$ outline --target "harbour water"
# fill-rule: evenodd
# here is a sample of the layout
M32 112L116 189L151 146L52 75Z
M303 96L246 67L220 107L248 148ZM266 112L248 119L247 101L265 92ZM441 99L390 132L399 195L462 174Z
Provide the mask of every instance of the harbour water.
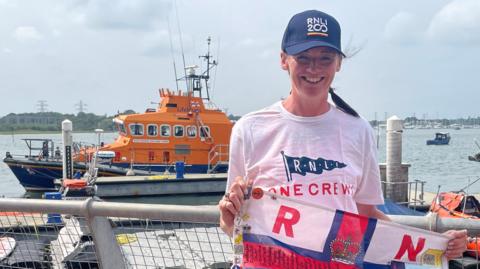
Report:
M480 151L473 140L480 139L480 129L463 129L459 130L435 129L406 129L403 134L403 162L411 164L409 172L409 179L426 181L426 191L436 192L439 185L442 191L453 191L458 190L480 177L480 163L467 160L469 156ZM0 154L4 157L5 152L9 151L13 154L27 154L27 148L22 138L43 138L47 137L53 139L56 145L61 145L61 134L16 134L14 135L0 135ZM24 195L24 190L15 177L4 163L0 161L0 196L11 197L20 197ZM450 132L452 138L449 146L426 146L426 140L434 137L435 132ZM97 143L98 139L97 135L93 133L74 133L74 141L81 141L87 143ZM385 162L385 130L381 129L379 133L379 162ZM116 133L106 133L101 135L101 141L108 143L114 141ZM480 193L480 181L468 188L468 193ZM169 203L180 202L172 198L165 200ZM205 203L209 203L209 197L204 197ZM199 198L191 197L186 199L194 200Z

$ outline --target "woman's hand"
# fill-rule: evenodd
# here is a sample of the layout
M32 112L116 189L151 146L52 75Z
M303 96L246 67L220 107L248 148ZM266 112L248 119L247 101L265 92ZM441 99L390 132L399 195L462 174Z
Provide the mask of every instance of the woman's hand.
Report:
M220 216L220 226L224 232L225 232L230 236L232 236L233 232L234 221L235 215L239 213L244 201L244 198L247 192L247 182L241 177L236 177L235 181L234 181L229 190L223 197L219 202Z
M451 238L449 242L448 243L447 249L445 253L445 255L448 260L460 257L461 257L463 253L464 251L465 253L468 240L467 234L467 230L450 230L442 234L449 236Z

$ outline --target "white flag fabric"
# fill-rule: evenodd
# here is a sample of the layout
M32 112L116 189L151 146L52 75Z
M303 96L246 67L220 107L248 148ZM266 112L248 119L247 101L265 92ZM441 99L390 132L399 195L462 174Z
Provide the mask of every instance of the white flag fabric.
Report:
M449 240L447 236L432 232L414 228L338 210L334 210L277 195L259 187L254 187L251 192L250 198L246 200L241 212L236 218L234 231L235 255L233 268L272 268L276 269L315 268L372 268L376 269L391 268L448 268L448 263L444 255Z

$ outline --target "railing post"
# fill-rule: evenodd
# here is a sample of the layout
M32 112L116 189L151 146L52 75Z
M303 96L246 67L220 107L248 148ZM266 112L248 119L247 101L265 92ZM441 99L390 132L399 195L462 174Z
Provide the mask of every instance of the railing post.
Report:
M102 269L125 269L126 267L123 255L119 246L116 240L116 237L112 230L111 225L109 221L106 217L92 216L90 208L91 208L91 203L95 200L92 198L90 198L85 201L84 207L86 220L93 237L94 242L97 255L98 263Z
M424 200L424 187L425 181L421 181L421 192L419 196L419 197L421 201L421 205L423 205L425 201Z
M67 119L62 122L62 128L63 150L63 178L66 179L72 179L73 177L73 168L74 170L73 161L73 154L72 149L73 143L72 132L73 128L72 123L70 120Z

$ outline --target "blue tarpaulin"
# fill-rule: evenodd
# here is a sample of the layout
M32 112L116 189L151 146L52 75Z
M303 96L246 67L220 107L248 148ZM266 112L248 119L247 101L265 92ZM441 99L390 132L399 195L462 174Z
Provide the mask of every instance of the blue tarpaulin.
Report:
M407 207L400 205L397 204L391 201L386 199L384 205L377 205L377 208L386 214L391 215L403 215L422 216L426 214L424 212L416 211Z

